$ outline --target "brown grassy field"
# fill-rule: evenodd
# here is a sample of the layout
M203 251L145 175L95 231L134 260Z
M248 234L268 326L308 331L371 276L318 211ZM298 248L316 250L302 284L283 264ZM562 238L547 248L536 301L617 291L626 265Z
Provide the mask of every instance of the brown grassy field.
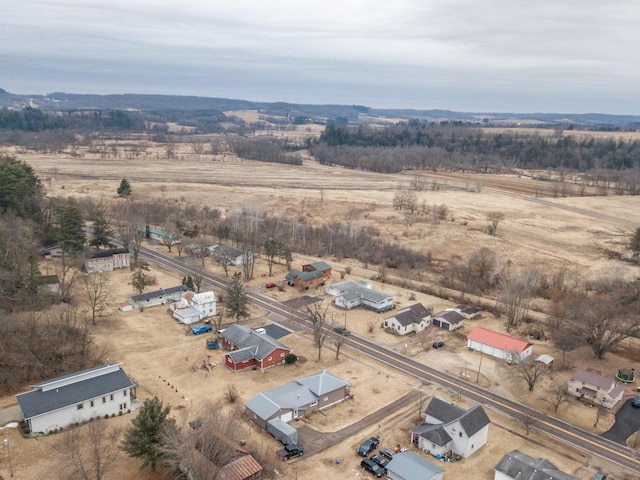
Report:
M418 192L420 204L447 205L447 218L436 226L420 215L409 216L391 207L396 186L410 184L412 173L388 175L320 166L307 157L301 167L252 162L225 155L196 158L187 145L179 146L176 159L167 160L160 148L149 143L144 157L127 159L123 142L109 158L101 158L80 148L72 154L49 155L17 154L33 166L51 196L103 199L117 202L116 189L124 176L132 183L135 197L219 208L223 213L250 203L263 211L302 216L318 224L355 217L360 226L377 226L385 239L432 254L441 263L454 254L465 257L482 247L490 247L518 267L533 266L548 274L562 267L588 278L613 275L631 278L638 276L638 268L612 258L610 251L623 255L633 227L619 219L640 223L640 198L612 196L550 199L557 204L611 215L606 221L588 214L536 203L531 198L543 182L520 176L424 175L440 185L438 189ZM239 404L228 407L235 409L256 393L326 367L353 384L353 414L343 405L307 421L320 431L335 431L415 388L454 401L456 394L388 370L346 348L337 359L330 343L318 362L308 334L294 332L281 340L308 360L298 365L234 374L220 364L221 352L214 352L215 370L191 372L188 367L208 353L201 337L189 336L187 327L176 324L163 306L139 312L114 312L99 324L94 339L99 346L107 348L110 361L123 361L125 370L140 384L138 395L143 399L157 395L178 414L193 414L209 400L224 400L225 385L235 384L240 393ZM570 353L568 360L571 368L544 379L530 395L508 367L486 358L479 373L479 357L465 348L465 335L476 325L500 329L503 321L487 313L478 321L453 334L430 331L425 344L416 337L401 340L379 329L380 315L355 309L347 314L348 329L393 349L458 375L462 369L471 372L471 379L504 395L552 413L552 408L541 399L554 382L566 382L576 367L591 366L611 375L620 367L640 369L640 364L612 354L597 362L586 348ZM493 468L505 452L517 448L533 456L546 457L566 472L585 479L599 466L614 474L611 478L625 478L624 473L603 460L557 444L534 431L527 436L523 426L489 410L492 421L488 444L471 459L446 465L446 478L493 479ZM348 439L320 454L276 466L285 478L354 478L362 475L355 449L363 438L376 432L376 424L356 438ZM11 431L15 479L48 478L47 472L55 471L56 460L49 452L55 436L33 440L23 439ZM408 443L408 431L417 421L413 405L381 423L383 444ZM612 423L613 415L606 415L594 430L594 410L576 402L561 406L556 415L592 431L605 431ZM284 301L300 294L288 288L266 292L261 288L268 279L281 279L286 273L284 265L277 265L271 278L263 262L258 262L255 277L248 287ZM398 308L410 304L409 293L438 310L452 305L449 301L393 286L376 284L374 288L396 294ZM278 446L275 439L246 425L247 446L270 459ZM334 282L348 265L354 269L348 278L374 278L376 273L351 260L325 258L334 268ZM137 472L137 462L123 458L110 478L138 480L161 477L149 472ZM116 295L114 306L132 294L127 271L110 274ZM487 212L500 210L506 215L494 238L485 233ZM180 280L174 274L153 267L160 287L175 285ZM256 326L273 321L255 308L247 325ZM536 341L535 354L548 353L559 356L547 341ZM448 347L436 351L428 348L435 339L443 339ZM208 262L209 271L223 275L218 266ZM312 259L295 256L294 267ZM14 397L1 398L0 405L15 403ZM1 463L0 474L8 478L7 463ZM130 419L126 416L113 421L125 425ZM465 185L483 185L474 193ZM520 193L517 197L504 195L501 190ZM429 273L425 281L435 281L435 274ZM341 320L344 312L330 310ZM630 341L628 347L637 351L636 344Z

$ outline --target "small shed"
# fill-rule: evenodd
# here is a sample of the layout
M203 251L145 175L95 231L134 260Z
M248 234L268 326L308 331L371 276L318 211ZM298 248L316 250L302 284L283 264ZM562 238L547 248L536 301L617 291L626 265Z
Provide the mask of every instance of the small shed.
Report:
M294 445L298 444L298 434L297 430L279 418L275 418L267 421L267 432L271 434L285 445Z
M541 365L545 367L543 368L549 369L553 368L554 360L554 359L551 355L545 354L540 354L535 360L535 362L539 363Z

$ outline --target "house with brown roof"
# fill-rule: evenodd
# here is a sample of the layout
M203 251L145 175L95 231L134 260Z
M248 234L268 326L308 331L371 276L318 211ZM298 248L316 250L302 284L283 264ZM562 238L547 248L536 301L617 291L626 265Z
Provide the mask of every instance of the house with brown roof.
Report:
M531 355L533 350L533 344L527 341L512 337L508 335L485 329L481 327L476 327L467 335L467 348L478 351L508 362L518 362L523 360Z
M413 332L418 333L424 330L430 324L431 320L432 307L426 307L419 303L415 304L400 310L393 316L385 318L383 322L383 328L387 329L398 335L405 335Z
M411 430L411 442L420 449L435 456L444 456L451 453L466 459L487 443L490 420L481 405L477 405L466 411L439 398L433 397L425 412L425 422Z
M568 393L590 404L602 406L609 409L613 408L624 397L624 386L618 385L613 377L607 376L603 376L597 371L590 369L582 370L577 370L573 378L569 380L567 389Z

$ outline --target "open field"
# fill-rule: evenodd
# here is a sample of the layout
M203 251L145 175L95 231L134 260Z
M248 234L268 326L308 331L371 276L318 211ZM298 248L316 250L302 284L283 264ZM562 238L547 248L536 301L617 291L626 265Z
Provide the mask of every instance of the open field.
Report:
M263 211L300 216L315 224L355 219L359 226L376 226L384 238L421 251L431 251L436 262L444 263L452 254L466 257L483 246L497 251L517 267L533 266L548 274L564 267L587 278L612 275L634 278L639 268L611 258L610 251L623 255L633 227L615 218L640 223L640 198L620 196L557 198L552 202L610 215L610 220L530 201L539 185L529 178L510 176L427 175L441 185L438 189L418 192L419 203L447 206L447 219L435 225L420 215L409 216L391 207L396 186L411 182L412 173L388 175L320 166L308 157L301 167L260 163L223 156L203 155L198 161L185 144L178 149L176 160L166 160L157 147L150 146L146 158L99 158L84 151L82 158L69 155L17 155L32 165L51 196L85 197L118 201L115 190L123 176L132 183L136 198L204 205L226 212L247 204L258 205ZM247 399L261 391L326 367L352 384L353 402L311 417L306 423L319 431L336 431L415 389L455 401L457 394L434 385L425 385L363 358L358 352L344 349L337 361L331 344L326 345L319 362L308 333L294 332L281 340L307 359L298 365L234 374L220 364L221 351L213 351L214 372L191 372L188 367L208 354L202 337L189 336L187 327L176 324L164 307L124 313L115 311L99 324L94 338L99 346L107 347L110 361L123 361L125 370L139 383L138 396L143 399L157 395L178 414L195 412L208 401L224 400L226 385L235 385L240 393L239 403L228 408L238 409ZM401 340L378 327L383 316L357 309L346 314L348 328L393 350L421 360L456 375L469 371L470 380L551 414L553 409L541 399L554 382L565 382L577 367L591 366L611 375L620 367L640 369L640 365L611 354L603 361L595 361L586 347L568 355L569 370L558 371L538 384L530 395L523 383L516 381L510 368L485 357L480 371L479 357L465 348L465 335L476 325L500 329L502 321L485 312L483 318L454 333L430 330L424 342L416 336ZM492 421L488 444L470 460L445 465L445 478L493 479L493 468L505 452L517 448L533 456L544 456L566 472L585 479L599 466L614 474L611 478L626 478L606 461L560 446L534 432L527 436L523 426L489 410ZM356 438L348 438L320 454L276 466L286 478L325 479L363 476L354 450L364 437L378 432L375 424ZM28 441L11 432L15 479L45 478L55 467L55 458L48 454L56 436ZM416 407L410 406L381 422L382 443L408 445L408 430L417 423ZM250 288L283 301L300 295L292 289L263 291L265 281L280 280L286 273L284 265L276 265L270 278L263 263L258 263ZM453 305L446 300L374 282L374 288L396 294L398 308L410 304L409 293L416 293L416 300L439 310ZM562 405L556 415L594 432L594 410L577 402ZM348 265L354 269L348 278L374 278L376 273L351 259L325 258L334 268L334 282ZM247 424L245 433L249 449L276 452L277 441ZM137 472L137 463L123 458L112 478L139 480L158 478L149 472ZM111 273L118 304L133 293L128 285L128 272ZM485 234L487 212L504 211L496 238ZM180 278L153 267L159 287L176 285ZM275 321L255 308L247 325L256 326ZM534 354L549 353L560 358L547 341L536 341ZM598 422L597 432L605 431L614 421L608 414ZM447 348L438 351L428 348L435 339L444 340ZM294 268L313 259L294 256ZM343 321L344 311L331 309L337 323ZM465 190L464 184L485 186L477 192ZM220 268L208 262L208 270L224 276ZM0 405L14 404L14 397L1 398ZM521 193L518 197L502 195L499 190ZM3 457L0 474L9 478ZM114 419L114 423L126 424L130 417ZM427 272L426 281L433 281L436 274Z

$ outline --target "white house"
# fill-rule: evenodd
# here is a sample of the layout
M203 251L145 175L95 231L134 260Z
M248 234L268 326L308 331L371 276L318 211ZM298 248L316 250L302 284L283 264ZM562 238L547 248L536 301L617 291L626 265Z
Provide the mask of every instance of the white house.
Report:
M241 266L244 264L246 252L243 250L233 246L221 243L220 244L208 247L207 250L208 255L215 257L217 261L230 266ZM247 259L251 260L253 254L249 253Z
M397 335L405 335L414 332L418 333L424 330L430 324L432 309L425 307L419 302L406 308L400 310L393 316L385 318L383 322L383 328L393 331Z
M364 283L357 283L350 281L345 281L330 285L326 288L326 292L335 297L334 303L335 305L348 310L360 306L373 310L379 313L390 310L394 308L394 300L393 295L376 291L372 289Z
M450 452L466 459L487 443L490 420L480 404L466 411L434 396L426 410L425 422L411 431L411 440L418 448L435 456L444 456Z
M624 397L624 387L617 384L613 377L603 376L591 369L585 370L577 370L573 378L569 380L567 389L568 393L582 400L592 404L603 406L610 409L614 407Z
M391 480L442 480L445 470L424 458L410 451L403 451L395 454L389 463L386 468L387 472L387 478Z
M46 433L69 426L77 422L83 422L93 418L97 418L129 411L135 398L135 384L122 369L120 363L103 365L38 383L33 385L31 391L16 395L24 420L32 433Z
M163 305L171 302L175 302L181 299L183 293L187 291L187 287L183 285L173 287L165 288L155 291L142 293L142 294L133 296L129 298L129 303L136 308L142 308Z
M173 317L182 323L187 324L191 324L212 316L216 316L216 298L213 291L195 293L190 291L183 294L181 299L171 304L170 309L173 313Z
M451 331L453 331L464 326L464 322L465 318L460 312L454 309L447 309L432 315L432 324L436 327L442 328Z
M494 480L578 480L577 478L558 470L556 466L549 461L543 458L535 458L517 450L512 450L503 456L495 468Z
M130 265L130 251L126 248L119 249L92 250L84 254L84 268L87 273L108 272L112 271L115 269L128 268Z
M467 337L467 345L469 349L476 350L508 362L518 362L523 360L531 355L533 350L533 344L527 341L519 339L500 333L485 329L481 327L477 327L471 331Z

